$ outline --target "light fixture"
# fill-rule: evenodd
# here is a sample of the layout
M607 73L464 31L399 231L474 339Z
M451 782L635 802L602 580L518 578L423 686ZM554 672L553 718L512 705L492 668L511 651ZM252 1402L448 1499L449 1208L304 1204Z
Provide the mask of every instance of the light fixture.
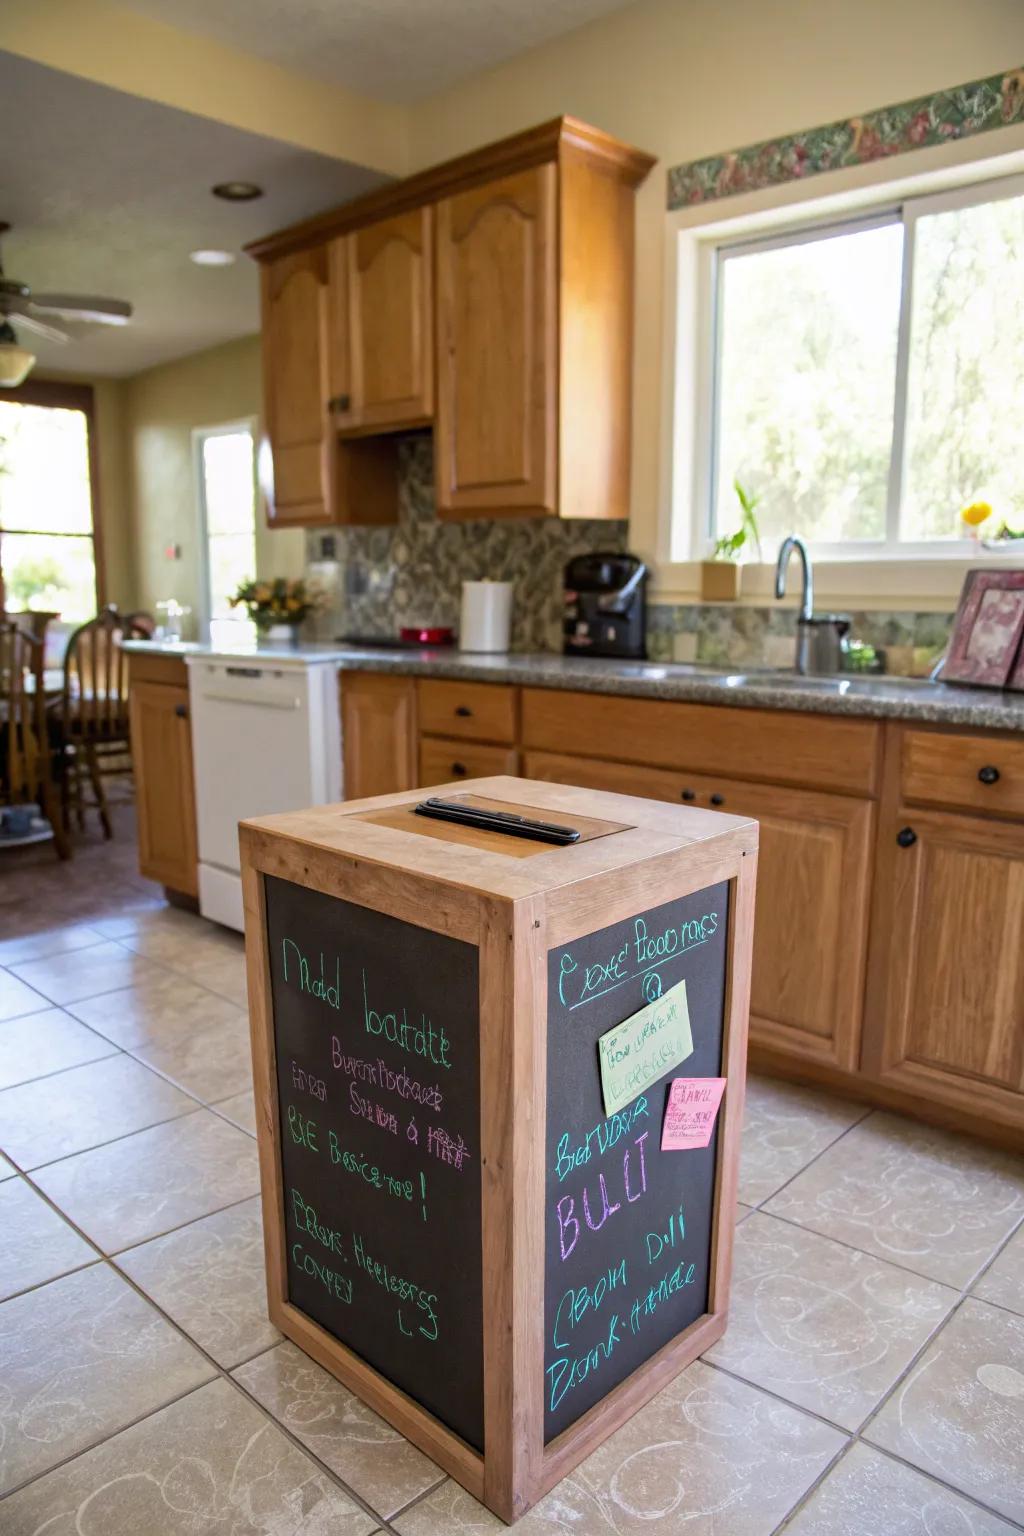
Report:
M0 321L0 388L12 388L21 384L36 363L36 356L20 345L15 332L8 320L5 318Z
M236 257L232 252L214 249L198 249L190 253L189 258L196 265L206 267L226 267L234 264Z
M263 189L254 183L240 180L230 180L213 186L211 190L213 195L224 200L235 202L245 202L257 199L263 196Z

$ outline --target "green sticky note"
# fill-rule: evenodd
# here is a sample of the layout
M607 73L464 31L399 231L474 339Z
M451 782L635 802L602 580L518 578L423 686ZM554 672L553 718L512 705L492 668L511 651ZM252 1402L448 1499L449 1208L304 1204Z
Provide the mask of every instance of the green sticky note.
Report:
M693 1051L685 980L681 980L662 996L617 1025L598 1040L605 1114L613 1114L628 1104L665 1074L687 1059Z

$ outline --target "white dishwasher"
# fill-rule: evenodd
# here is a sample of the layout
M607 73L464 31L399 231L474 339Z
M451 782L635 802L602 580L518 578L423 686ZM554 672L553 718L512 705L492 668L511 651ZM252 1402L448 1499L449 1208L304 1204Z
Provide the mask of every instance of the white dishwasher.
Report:
M197 814L200 912L206 917L242 932L244 926L237 824L243 819L337 801L341 796L341 746L336 664L301 656L283 658L276 655L265 660L256 656L188 656L188 663Z

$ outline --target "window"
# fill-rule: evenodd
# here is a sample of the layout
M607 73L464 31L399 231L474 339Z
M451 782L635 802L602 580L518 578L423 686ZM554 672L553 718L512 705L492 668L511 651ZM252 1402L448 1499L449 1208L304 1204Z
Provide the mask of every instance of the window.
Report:
M251 423L246 422L197 431L196 439L201 537L204 550L204 619L208 625L239 618L228 602L241 582L254 577L256 569L255 515L256 511L254 439Z
M962 508L978 500L992 504L992 525L1024 530L1024 367L1024 179L914 200L866 218L716 248L709 270L714 284L713 354L706 387L712 396L709 491L700 533L712 539L739 526L736 483L757 496L760 527L766 541L796 532L830 554L860 555L963 550Z
M95 464L92 428L92 392L91 388L35 381L0 393L0 583L7 608L57 612L64 621L81 622L95 614L101 601L97 552Z

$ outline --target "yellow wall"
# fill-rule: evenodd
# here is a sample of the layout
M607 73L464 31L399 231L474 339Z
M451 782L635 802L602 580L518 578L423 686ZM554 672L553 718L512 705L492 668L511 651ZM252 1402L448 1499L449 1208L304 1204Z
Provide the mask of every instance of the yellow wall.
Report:
M658 156L660 161L639 194L637 209L637 282L632 545L649 556L654 553L658 499L663 353L663 256L667 167L784 134L998 72L1024 62L1024 4L1013 0L850 0L643 0L424 102L415 110L412 137L417 169L561 113L572 113Z
M200 558L192 432L199 429L258 415L260 391L259 338L250 336L135 375L124 383L126 395L125 423L135 544L135 576L137 605L152 612L157 601L173 598L194 609L198 606ZM257 517L257 564L259 574L299 575L303 567L304 537L300 531L268 531L261 513ZM181 545L180 559L167 558L168 545Z

